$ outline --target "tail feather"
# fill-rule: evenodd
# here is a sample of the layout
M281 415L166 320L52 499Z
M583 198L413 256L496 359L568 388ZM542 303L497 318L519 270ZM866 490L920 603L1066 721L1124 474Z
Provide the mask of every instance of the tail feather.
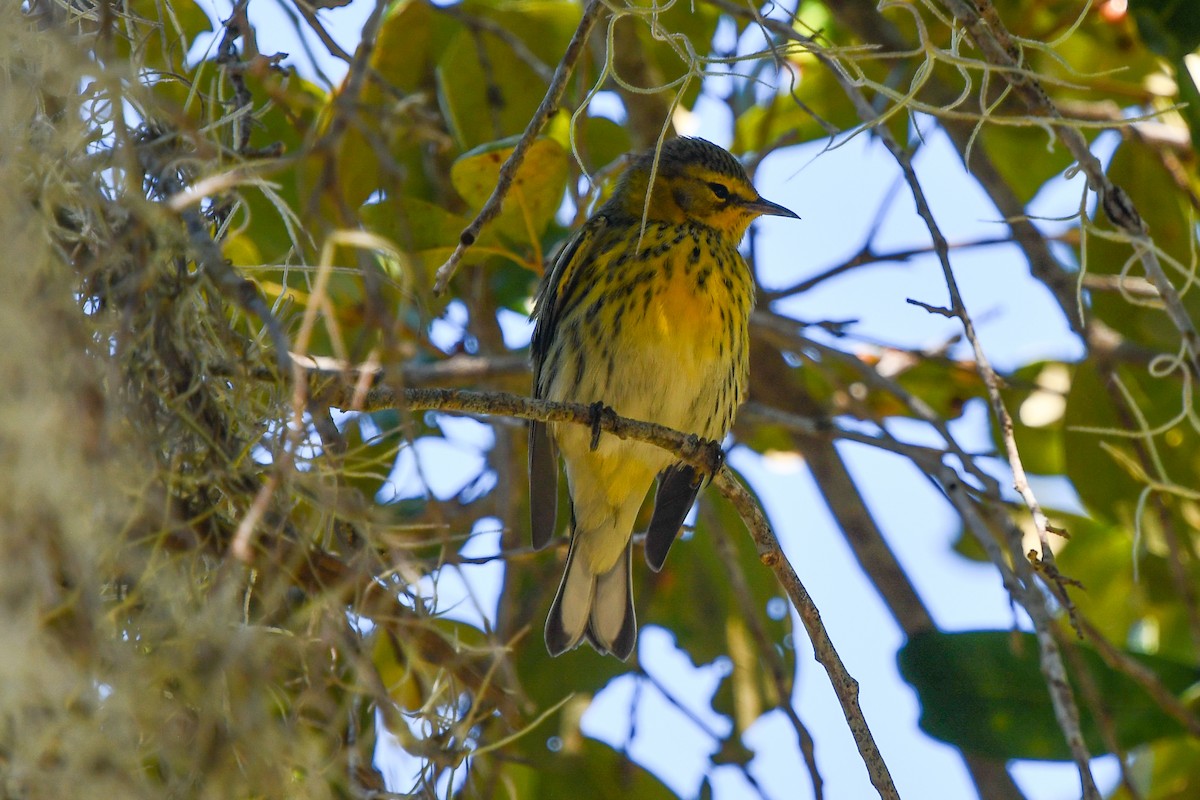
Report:
M632 595L631 564L632 545L628 544L624 554L608 572L596 578L593 598L586 633L589 642L601 653L608 652L623 660L628 658L636 643L637 627Z
M584 564L575 559L575 539L573 535L562 580L548 616L545 631L546 647L553 657L579 646L584 636L599 653L611 653L624 660L632 653L636 640L637 629L633 603L630 565L632 549L628 544L625 552L608 572L597 576L590 573Z
M551 656L557 656L577 646L584 636L594 591L594 580L582 566L576 569L575 540L572 536L565 569L556 595L547 618L545 633L546 646Z

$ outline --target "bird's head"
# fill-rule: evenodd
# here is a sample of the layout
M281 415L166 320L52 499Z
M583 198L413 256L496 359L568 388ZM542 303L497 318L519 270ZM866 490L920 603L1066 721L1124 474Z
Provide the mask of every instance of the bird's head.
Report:
M641 219L645 210L647 221L676 222L690 221L708 226L739 242L753 220L762 214L798 218L795 213L760 196L740 163L724 149L703 139L681 137L665 141L658 158L658 164L651 188L651 177L655 156L654 148L635 157L622 176L610 202L630 217Z

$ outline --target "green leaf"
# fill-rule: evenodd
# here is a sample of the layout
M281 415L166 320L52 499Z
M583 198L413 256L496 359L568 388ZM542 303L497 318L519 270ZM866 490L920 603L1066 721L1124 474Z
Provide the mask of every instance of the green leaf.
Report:
M386 237L411 258L413 267L426 278L431 277L458 243L461 233L471 221L468 217L447 210L441 206L422 199L408 196L387 197L380 202L362 206L359 214L371 230ZM467 250L466 263L477 263L484 251ZM494 241L486 227L477 244L485 247Z
M1035 635L997 630L956 633L930 632L913 636L897 655L901 673L917 691L922 707L920 726L928 735L975 754L1000 759L1069 760L1073 757L1057 724L1046 685L1039 669L1038 646ZM1084 703L1075 664L1082 664L1096 687L1120 747L1127 749L1185 733L1182 726L1154 703L1132 679L1108 667L1093 649L1073 644L1071 653L1062 654L1081 710L1081 732L1092 755L1108 753L1093 711ZM1154 672L1171 693L1181 694L1200 679L1200 670L1163 658L1128 652L1129 656Z
M618 123L603 117L587 117L580 120L576 133L576 143L585 167L592 173L612 164L631 150L632 144L628 129Z
M540 138L530 145L505 197L499 214L490 224L500 233L515 242L536 243L561 204L568 174L568 154L558 142L549 138ZM451 167L451 180L455 189L473 210L481 209L496 187L501 168L515 147L515 140L510 139L484 145L463 155Z
M1154 654L1184 660L1194 657L1194 652L1187 614L1181 603L1172 578L1172 571L1158 525L1150 524L1140 548L1136 548L1132 528L1091 519L1051 513L1054 522L1067 530L1071 537L1056 555L1059 571L1083 584L1084 589L1071 592L1078 611L1112 642L1143 643L1139 649L1153 648ZM1192 585L1200 585L1200 565L1193 560L1184 568Z
M1200 742L1193 738L1158 741L1132 754L1132 764L1126 769L1134 778L1134 782L1141 792L1138 796L1132 795L1126 786L1118 786L1108 800L1193 800L1200 795Z
M515 762L505 764L502 769L502 784L517 790L511 796L529 800L627 800L632 797L641 800L674 800L678 797L652 774L624 755L597 740L579 738L576 733L574 741L568 738L562 752L552 753L542 744L546 756L530 764ZM527 737L545 741L546 736L540 728Z
M176 2L169 0L128 0L113 12L119 16L118 29L121 33L112 39L116 53L123 58L131 58L143 68L169 75L176 72L184 63L190 47L197 37L212 30L212 23L200 4L187 0Z
M1164 496L1169 496L1171 486L1181 495L1200 485L1200 433L1179 413L1190 401L1181 382L1151 375L1141 366L1124 366L1115 370L1124 390L1102 376L1090 364L1078 365L1067 400L1065 432L1066 471L1090 511L1134 529L1136 512L1146 488L1153 483L1165 486ZM1181 530L1194 529L1194 520L1183 516L1173 523ZM1142 513L1141 524L1145 524L1157 515ZM1137 438L1116 433L1121 431L1142 432ZM1137 419L1143 417L1145 430ZM1177 516L1181 509L1172 507Z
M486 19L498 24L540 61L542 69L537 69L508 41L483 28L464 28L454 35L438 58L435 69L438 99L450 131L461 148L465 149L522 132L540 103L547 87L546 72L559 61L579 20L580 10L576 3L526 0L512 3L472 2L457 6L462 15Z
M1122 465L1116 454L1137 461L1131 440L1091 432L1097 429L1120 429L1124 427L1109 399L1108 388L1094 366L1089 363L1081 363L1075 369L1067 399L1064 422L1065 471L1088 509L1110 521L1131 521L1133 508L1143 487Z
M1143 40L1152 51L1172 61L1180 60L1183 55L1194 52L1200 45L1200 16L1196 12L1195 4L1189 0L1134 0L1131 11Z
M241 233L250 239L261 254L261 260L254 265L287 263L289 254L296 250L305 250L309 244L302 230L303 226L295 215L304 212L304 193L301 188L303 167L288 165L282 171L274 172L261 185L245 184L239 192L244 203L243 215L236 218L247 225ZM304 153L304 139L316 125L319 111L328 100L328 94L314 84L295 75L282 76L274 73L258 75L250 71L245 78L254 97L271 97L271 102L255 116L250 141L252 147L277 147L286 155ZM292 272L290 285L307 286L298 274ZM286 276L280 271L267 273L282 282Z
M733 150L737 152L759 152L787 135L799 143L822 139L830 135L827 125L838 131L849 130L859 123L859 118L851 102L838 85L831 71L818 64L812 57L797 59L798 81L790 92L780 93L767 103L753 101L737 116L734 132Z
M332 165L327 162L328 153L316 153L307 166L308 191L320 191L323 207L320 212L336 220L340 204L355 209L375 193L431 199L437 196L436 178L431 179L431 153L446 149L446 136L438 124L430 120L429 98L435 93L434 65L462 26L427 2L404 0L393 5L382 23L378 41L370 53L371 79L364 81L352 104L354 111L347 108L342 95L348 85L344 83L333 93L321 116L322 133L337 118L347 123L335 140L336 149ZM330 191L343 196L339 204L331 203Z
M434 82L434 64L456 34L461 31L461 25L431 4L417 0L402 0L391 8L381 25L377 42L370 59L372 68L395 89L406 94L433 89ZM363 101L372 104L382 101L387 95L387 89L376 81L368 81L363 88Z

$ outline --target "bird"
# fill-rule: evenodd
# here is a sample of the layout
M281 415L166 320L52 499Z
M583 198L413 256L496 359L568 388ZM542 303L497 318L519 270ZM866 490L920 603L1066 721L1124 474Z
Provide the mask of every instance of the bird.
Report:
M627 418L656 423L714 442L722 442L747 391L750 316L755 296L754 278L738 247L752 221L762 215L799 218L794 212L759 195L741 163L722 147L701 138L677 137L630 157L610 196L565 243L533 299L531 354L535 399L589 404ZM570 500L570 543L564 572L545 625L545 643L553 657L588 641L596 651L626 660L635 648L637 633L631 570L633 526L648 491L657 478L655 506L645 540L645 559L658 572L706 476L665 450L644 442L621 439L578 424L533 421L528 425L531 532L534 549L544 548L556 535L559 458L561 454Z

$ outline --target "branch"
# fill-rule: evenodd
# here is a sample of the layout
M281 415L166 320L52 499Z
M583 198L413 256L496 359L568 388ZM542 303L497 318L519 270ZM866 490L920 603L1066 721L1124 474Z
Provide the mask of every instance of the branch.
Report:
M1200 377L1200 337L1178 292L1162 268L1146 225L1127 193L1109 180L1100 162L1090 150L1086 139L1077 128L1066 122L1035 74L1025 66L1022 51L1005 27L990 0L941 0L942 4L967 31L988 63L995 66L1016 95L1033 114L1048 119L1051 127L1076 160L1091 189L1096 192L1108 218L1129 240L1149 279L1161 296L1167 315L1182 337L1189 366L1195 376Z
M916 247L881 253L875 251L871 243L867 242L859 251L845 261L787 287L762 292L762 299L769 302L809 291L824 282L860 267L882 264L905 264L911 262L915 257L930 254L934 251L930 246ZM1012 243L1010 237L996 237L950 245L954 249L982 248Z
M825 668L872 781L884 800L900 800L858 703L858 684L846 670L821 620L817 608L785 556L765 516L750 493L738 482L733 473L713 456L711 442L656 424L623 418L611 413L597 414L593 405L553 402L497 392L476 392L452 389L405 389L399 394L390 386L375 386L357 394L362 410L379 410L403 405L409 410L431 410L505 416L547 422L564 422L582 425L622 438L644 441L670 451L683 462L714 475L713 484L733 504L749 530L763 563L772 569L799 614L812 641L816 658ZM338 382L314 389L314 398L337 407L355 396L354 388Z
M991 406L1000 428L1015 488L1029 509L1039 537L1043 560L1053 564L1053 556L1049 543L1048 521L1029 483L1015 439L1013 422L1002 397L1002 384L979 340L972 320L965 306L949 258L949 247L934 218L907 152L894 138L884 125L875 130L901 168L910 187L917 209L933 240L950 298L952 314L958 317L974 352L977 368L984 381ZM1045 599L1036 589L1036 578L1024 553L1020 532L1008 537L1010 554L1023 584L1023 591L1016 595L1033 620L1040 647L1040 667L1048 685L1057 720L1075 759L1086 798L1100 800L1100 794L1090 770L1090 757L1080 729L1079 711L1065 671L1061 656L1050 629L1052 621ZM858 90L847 83L844 88L852 92L854 101L860 112L874 116L871 108Z
M816 761L814 740L798 713L791 698L794 687L782 653L768 636L761 622L761 613L751 591L750 586L737 558L737 554L729 533L719 525L711 525L716 534L714 540L719 557L725 562L731 590L738 603L744 621L753 638L760 657L775 689L780 707L796 734L797 742L813 785L814 800L824 800L824 783ZM711 504L704 504L699 513L711 519Z
M468 248L477 240L484 226L497 215L529 148L558 107L568 79L604 6L601 0L589 0L583 12L580 22L559 63L545 95L510 156L501 168L496 187L477 215L461 234L459 243L447 261L437 269L434 287L435 295L444 293Z
M787 593L797 611L813 645L815 658L825 669L872 782L881 798L899 798L885 763L875 744L858 702L859 684L849 674L835 649L813 601L781 549L768 521L756 501L726 466L714 479L714 484L726 499L732 503L745 523L755 543L761 561L773 571L778 582Z

